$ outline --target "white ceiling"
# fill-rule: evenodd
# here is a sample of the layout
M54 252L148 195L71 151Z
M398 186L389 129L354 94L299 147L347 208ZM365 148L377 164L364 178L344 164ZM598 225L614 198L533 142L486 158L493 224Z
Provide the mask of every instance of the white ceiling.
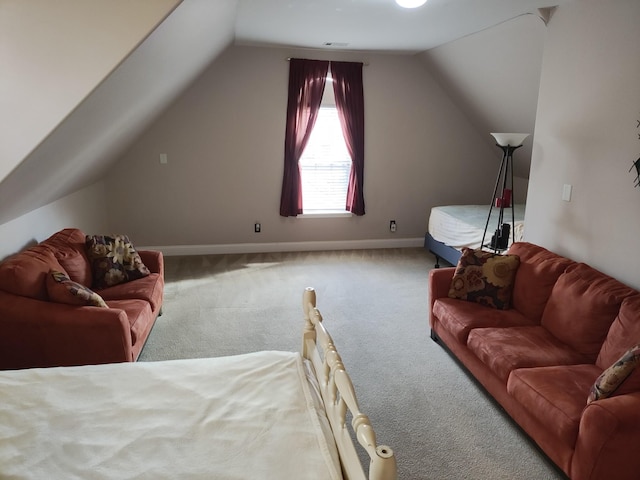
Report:
M462 37L475 33L521 15L539 13L538 9L559 5L568 0L428 0L424 6L414 9L405 9L398 6L394 0L238 0L238 6L235 29L236 44L282 46L318 49L361 50L402 53L413 53L423 51Z

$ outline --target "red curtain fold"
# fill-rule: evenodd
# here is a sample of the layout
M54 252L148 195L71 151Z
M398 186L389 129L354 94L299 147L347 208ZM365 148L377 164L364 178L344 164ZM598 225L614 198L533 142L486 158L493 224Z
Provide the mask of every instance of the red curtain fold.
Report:
M324 61L297 59L291 59L289 67L289 80L287 114L285 138L284 171L281 197L280 216L294 216L303 213L302 194L299 166L298 162L303 152L316 121L324 91L329 65L329 61Z
M344 62L332 62L330 65L336 105L347 147L352 159L352 163L347 191L346 210L360 216L365 214L365 207L363 191L364 181L364 105L362 63Z

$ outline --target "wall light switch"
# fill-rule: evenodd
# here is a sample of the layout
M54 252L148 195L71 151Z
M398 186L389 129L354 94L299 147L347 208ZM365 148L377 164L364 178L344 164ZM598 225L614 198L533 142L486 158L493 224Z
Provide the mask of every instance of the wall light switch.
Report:
M168 162L168 158L166 153L162 153L161 155L160 153L160 164L167 164Z
M562 195L562 200L569 202L571 201L572 185L568 184L564 184L563 186Z

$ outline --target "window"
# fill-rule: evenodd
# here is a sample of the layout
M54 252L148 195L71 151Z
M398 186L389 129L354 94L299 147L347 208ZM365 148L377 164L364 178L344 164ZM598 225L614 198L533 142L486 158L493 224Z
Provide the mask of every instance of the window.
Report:
M303 200L303 214L338 213L346 212L346 200L349 177L352 162L343 135L337 110L335 106L324 106L320 108L316 122L306 147L299 161Z
M283 180L280 202L280 215L286 217L294 216L317 209L351 213L358 216L365 215L365 208L363 192L364 178L364 103L362 73L362 63L296 59L290 59L287 113L285 134ZM331 205L317 204L310 198L311 205L304 206L300 161L312 134L323 102L323 95L328 90L333 90L335 104L334 108L345 121L343 141L351 154L350 165L344 207L338 206L339 210L333 210L337 207L332 200ZM327 186L332 183L315 179L320 177L317 172L331 173L328 178L336 179L338 171L347 168L331 154L329 163L319 162L317 158L329 156L314 154L313 168L317 171L311 175L317 185ZM333 89L324 89L329 69L333 78ZM329 123L339 126L341 122L334 120ZM317 151L317 147L308 151Z

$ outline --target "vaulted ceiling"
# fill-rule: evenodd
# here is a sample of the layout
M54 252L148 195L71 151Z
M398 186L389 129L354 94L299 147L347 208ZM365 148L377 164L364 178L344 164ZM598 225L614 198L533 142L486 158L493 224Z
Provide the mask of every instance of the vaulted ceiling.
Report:
M400 9L392 0L174 0L153 1L103 0L101 15L88 11L85 0L62 0L53 4L47 0L0 0L0 53L1 64L14 66L13 75L0 75L0 136L0 225L97 181L114 165L120 155L169 103L186 88L223 50L234 42L238 44L342 50L371 50L406 54L420 52L499 24L509 19L526 14L544 15L549 2L541 0L429 0L424 7L413 10ZM57 26L42 34L43 26ZM57 14L59 22L50 22Z
M557 5L564 0L428 0L425 5L414 9L401 8L392 0L239 0L235 32L236 43L281 46L290 46L315 49L324 48L405 53L417 53L478 32L519 16L529 14L540 14L538 10Z

